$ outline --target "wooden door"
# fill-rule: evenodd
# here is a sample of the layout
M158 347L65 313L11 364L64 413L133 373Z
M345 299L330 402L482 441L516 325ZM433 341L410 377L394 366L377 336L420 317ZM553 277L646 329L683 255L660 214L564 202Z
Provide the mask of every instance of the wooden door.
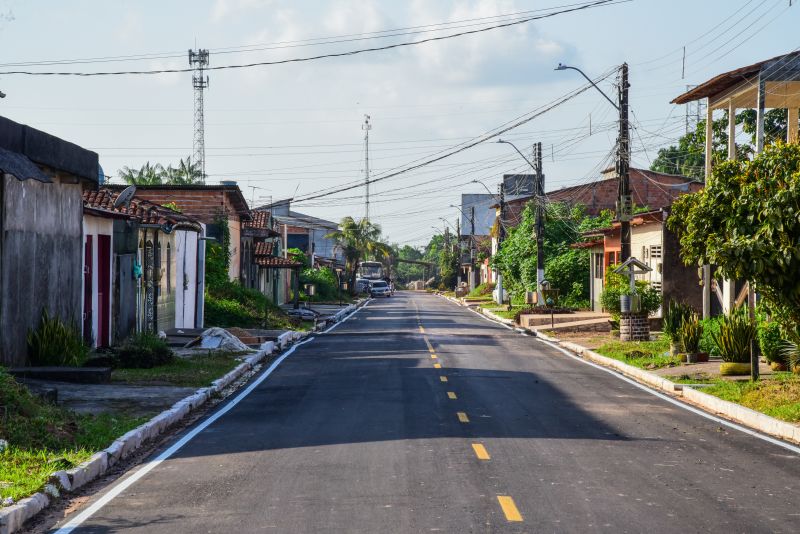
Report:
M98 273L98 334L97 347L108 347L110 336L111 310L110 304L111 286L111 236L107 235L98 235L98 264L97 269Z

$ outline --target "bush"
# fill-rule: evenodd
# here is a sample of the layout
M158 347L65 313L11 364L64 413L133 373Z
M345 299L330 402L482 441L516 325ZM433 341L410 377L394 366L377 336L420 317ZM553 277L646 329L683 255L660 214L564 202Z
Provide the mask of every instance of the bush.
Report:
M292 328L297 325L274 303L256 289L246 288L239 283L226 280L207 287L205 298L205 325L210 326L252 328L258 327L271 328Z
M663 333L668 336L673 344L677 344L680 340L681 332L681 328L684 322L691 317L694 312L690 306L684 303L673 300L669 302L664 311L663 318Z
M739 307L729 314L723 317L719 325L719 332L711 336L719 351L720 355L725 362L750 363L750 345L756 334L756 326L750 319L743 308Z
M329 268L326 267L318 269L307 268L302 271L300 278L301 299L312 301L326 301L330 302L338 299L337 280L335 272ZM315 284L315 294L312 298L305 294L305 284Z
M607 312L611 314L614 320L619 320L620 310L620 296L630 294L629 280L626 276L612 271L617 266L610 266L606 271L604 288L601 294L600 301L603 308ZM646 281L635 281L636 291L640 298L641 304L641 312L651 314L658 310L661 305L661 296L659 291L652 288Z
M477 286L469 292L468 297L480 297L488 295L491 295L495 288L495 283L482 283Z
M128 338L122 346L115 350L115 354L119 362L119 366L125 368L150 368L170 363L174 361L175 355L166 342L153 333L142 332L134 335Z
M765 358L770 362L785 363L785 358L781 353L781 346L783 342L783 337L779 326L777 322L772 321L770 322L763 322L758 325L758 340L761 351Z
M27 335L28 353L31 364L42 366L79 366L88 358L89 348L83 341L80 331L76 323L72 321L67 325L57 317L50 317L46 309L42 309L40 325L34 330L29 330Z
M699 346L700 352L704 352L712 355L719 356L719 350L713 340L713 336L718 335L722 317L711 317L700 321L703 330Z
M698 320L696 314L692 313L683 319L679 331L679 339L681 346L687 353L694 354L698 352L700 342L703 330L702 324Z

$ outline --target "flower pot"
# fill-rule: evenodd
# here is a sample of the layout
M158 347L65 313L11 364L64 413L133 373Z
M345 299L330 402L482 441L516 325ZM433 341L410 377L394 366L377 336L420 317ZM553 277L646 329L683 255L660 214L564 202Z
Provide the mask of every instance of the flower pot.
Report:
M707 352L698 352L697 355L697 362L700 363L704 363L709 361L709 353Z
M749 363L727 362L722 362L720 365L720 375L725 376L740 376L749 375L751 367Z
M773 371L779 372L783 372L788 371L788 366L786 363L773 361L774 362L770 362L770 366Z
M686 363L697 363L698 361L698 354L696 353L686 353L685 356L686 360L685 358Z
M679 356L681 351L681 347L679 343L675 341L670 341L670 348L669 348L671 357L672 356Z

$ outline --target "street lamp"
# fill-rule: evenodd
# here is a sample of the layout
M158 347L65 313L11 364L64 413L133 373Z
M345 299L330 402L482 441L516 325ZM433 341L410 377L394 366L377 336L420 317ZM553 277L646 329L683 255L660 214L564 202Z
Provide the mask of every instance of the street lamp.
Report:
M617 172L619 179L619 196L617 208L617 217L620 222L620 252L622 263L631 257L631 239L630 220L632 216L632 204L629 179L630 145L628 109L628 64L624 62L620 69L619 104L617 104L604 92L579 68L559 63L555 71L574 70L581 74L619 113L619 128L617 152Z
M469 279L469 287L472 291L475 287L474 265L475 261L475 230L474 205L470 207L471 211L469 216L458 206L452 204L449 206L456 209L470 222L469 247L470 256ZM458 236L459 242L459 247L460 249L461 236Z
M342 304L341 299L341 275L343 271L343 269L342 268L338 266L334 268L337 278L337 284L338 294L339 306L343 305Z
M535 172L537 170L533 163L529 160L525 156L512 142L501 139L497 139L496 143L503 144L507 144L513 147L518 153L531 167Z

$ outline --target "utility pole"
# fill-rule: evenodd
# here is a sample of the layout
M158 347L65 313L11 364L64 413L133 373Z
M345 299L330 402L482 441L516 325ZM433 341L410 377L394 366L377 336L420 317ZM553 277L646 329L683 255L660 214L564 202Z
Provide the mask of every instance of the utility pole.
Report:
M472 290L478 285L476 275L481 270L477 269L475 265L476 259L475 248L475 207L474 205L470 207L470 222L471 226L470 239L470 263L471 267L470 276L470 290Z
M544 175L542 169L542 147L541 142L537 142L534 146L534 160L536 196L536 217L535 230L537 245L537 293L539 306L544 303L542 291L542 284L544 280L545 263L544 258L544 208L545 204L544 181Z
M209 64L209 53L207 49L199 49L196 51L190 49L188 53L189 65L195 69L192 78L195 104L194 115L193 162L197 167L200 172L202 183L205 184L206 177L205 158L204 131L204 91L208 88L209 82L208 76L204 74L204 70Z
M619 131L617 153L617 172L619 180L619 197L617 205L617 216L621 224L620 232L621 262L625 261L631 257L631 236L630 221L632 217L632 200L630 192L629 174L630 152L628 93L629 88L628 79L628 66L626 62L621 67L619 93Z
M505 219L505 208L504 185L501 181L499 185L499 209L500 211L498 223L498 250L499 250L505 237L504 221ZM496 287L497 295L496 302L502 305L504 301L503 296L503 290L502 275L498 270L497 275Z
M362 129L365 133L364 141L365 143L365 218L368 222L370 217L369 210L369 206L370 202L369 197L369 182L370 178L369 171L369 132L371 129L370 116L365 114L365 120Z

